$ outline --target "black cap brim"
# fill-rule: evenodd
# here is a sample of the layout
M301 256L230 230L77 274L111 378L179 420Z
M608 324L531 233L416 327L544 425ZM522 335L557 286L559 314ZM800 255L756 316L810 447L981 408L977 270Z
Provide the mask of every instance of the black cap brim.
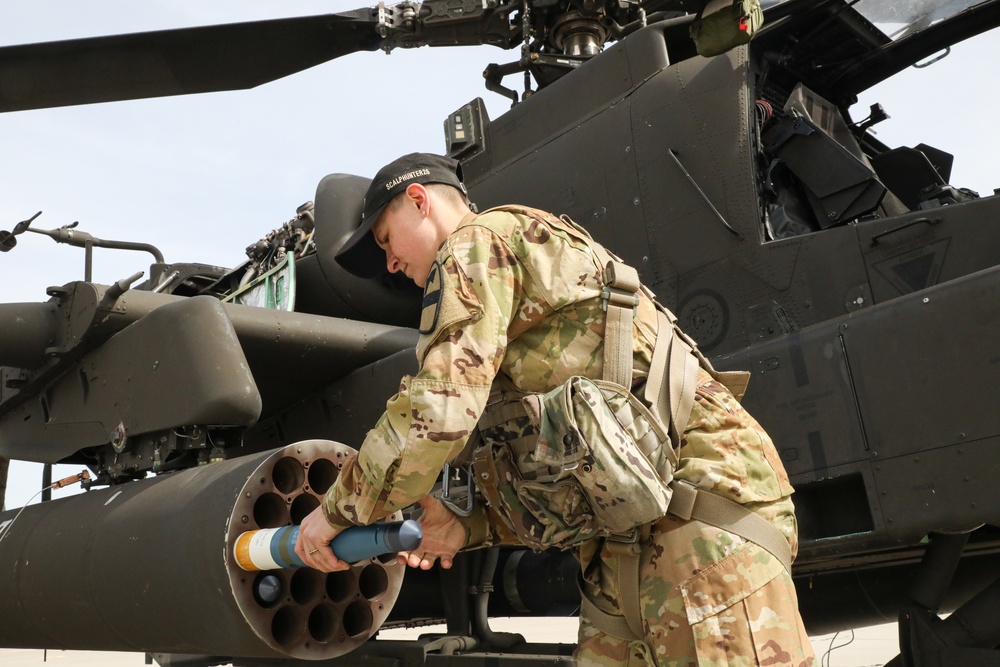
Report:
M385 208L384 205L363 219L362 223L336 253L335 260L350 273L363 278L376 278L388 272L385 251L377 245L372 231L372 227Z
M362 223L335 255L336 261L349 272L363 278L376 278L388 272L385 253L376 242L371 229L393 197L405 192L410 184L444 183L465 192L461 174L461 163L449 157L424 153L412 153L403 156L386 165L376 174L365 195Z

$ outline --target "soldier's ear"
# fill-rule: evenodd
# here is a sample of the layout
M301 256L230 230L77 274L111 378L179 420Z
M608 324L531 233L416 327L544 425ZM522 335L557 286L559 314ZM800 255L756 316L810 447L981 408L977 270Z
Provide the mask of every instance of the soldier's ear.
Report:
M428 214L430 204L428 191L422 184L414 183L408 186L405 192L408 198L418 209L423 217Z

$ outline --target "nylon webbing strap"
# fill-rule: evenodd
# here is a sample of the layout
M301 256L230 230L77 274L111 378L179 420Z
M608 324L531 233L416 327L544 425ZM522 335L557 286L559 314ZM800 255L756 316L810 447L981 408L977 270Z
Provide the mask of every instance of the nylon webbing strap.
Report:
M788 573L791 574L791 552L787 539L776 527L740 504L713 493L699 489L687 482L675 479L671 484L673 492L668 510L672 514L686 520L697 520L738 535L764 548L782 563Z
M698 377L699 363L692 350L678 331L674 331L670 344L669 374L670 426L678 447L685 431L693 407ZM661 324L666 322L665 316L659 311Z
M631 337L622 336L619 331L626 325L631 327L631 310L609 305L606 317L606 331L604 339L604 368L603 379L628 387L631 383L631 349L625 346L631 342Z
M675 447L679 447L681 438L686 428L694 400L694 393L698 376L699 360L685 338L663 310L658 309L658 329L643 397L661 423L668 426Z
M584 617L603 633L623 641L635 641L643 638L632 632L624 616L607 613L597 607L589 598L584 590L580 586L581 600L580 616Z
M640 583L640 560L643 538L648 537L648 526L643 526L633 530L633 542L621 542L611 538L606 542L606 546L612 554L616 555L617 565L614 570L617 572L619 597L625 620L633 635L639 638L644 637L641 606L639 590Z
M669 397L664 380L666 376L670 345L674 332L665 315L658 308L658 327L646 383L643 388L643 395L644 401L661 424L669 428L670 424L669 416ZM666 320L667 326L663 326Z
M743 371L714 371L714 377L731 392L737 401L741 401L746 391L750 378L750 373Z
M604 269L602 299L602 308L606 311L603 366L603 380L613 382L625 388L631 388L633 365L633 321L639 302L639 292L642 287L637 271L610 254L601 245L594 243L591 247ZM632 541L624 542L611 536L607 539L606 546L615 557L620 601L624 616L616 616L604 613L592 603L581 589L581 608L601 631L623 639L642 639L642 617L639 596L639 572L641 544L639 536L649 534L637 528L633 533Z
M604 289L602 293L602 306L606 312L604 344L604 366L603 379L613 382L627 388L631 387L633 363L633 319L639 299L638 294L640 286L637 272L631 267L609 258L604 269Z
M520 401L510 401L505 403L500 403L489 405L489 410L485 410L478 424L481 429L489 429L505 423L516 418L525 416L526 412L524 408L520 406Z
M643 545L649 537L650 527L648 524L634 529L629 537L608 537L605 542L605 548L614 556L617 588L622 615L612 614L602 611L588 597L581 585L581 613L587 617L593 625L605 633L622 640L642 640L644 636L639 588L640 584L640 557Z
M686 481L674 480L671 484L673 493L668 511L681 519L698 521L738 535L768 551L791 573L791 554L789 545L783 534L771 524L742 505L710 492L698 489ZM638 592L639 572L639 552L636 548L641 542L630 543L616 542L609 538L605 545L616 558L619 600L624 615L610 614L599 609L588 597L581 586L581 614L603 633L618 639L628 641L643 639Z

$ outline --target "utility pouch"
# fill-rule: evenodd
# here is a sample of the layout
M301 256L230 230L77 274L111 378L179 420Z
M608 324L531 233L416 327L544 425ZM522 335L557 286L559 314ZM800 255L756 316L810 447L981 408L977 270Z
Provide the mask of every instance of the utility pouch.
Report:
M669 506L674 463L669 434L637 397L620 385L577 376L544 395L530 395L522 399L533 421L537 420L540 433L535 452L536 461L567 471L581 484L601 528L611 534L626 534L636 527L664 516Z
M599 535L623 534L665 515L671 498L670 486L676 461L667 430L638 398L619 385L575 376L551 392L524 396L520 401L535 434L531 446L522 437L514 447L503 441L514 434L510 428L481 428L482 446L474 453L473 468L480 486L487 498L509 522L509 527L528 545L536 549L567 548Z
M507 444L488 441L474 452L472 464L480 490L523 544L538 552L555 546L564 550L601 534L589 504L578 482L566 473L549 474L550 470L545 466L541 470L529 461L520 461ZM539 472L547 473L535 476Z
M722 54L737 46L747 44L763 23L763 13L758 0L708 0L696 17L690 28L691 36L695 43L699 55L709 57Z

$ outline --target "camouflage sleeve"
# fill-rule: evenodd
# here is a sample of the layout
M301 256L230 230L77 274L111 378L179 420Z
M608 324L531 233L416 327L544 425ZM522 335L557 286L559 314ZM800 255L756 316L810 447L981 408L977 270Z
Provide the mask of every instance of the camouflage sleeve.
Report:
M403 378L399 392L388 401L384 415L366 437L358 455L346 465L323 500L329 523L339 527L370 524L430 493L444 463L458 455L478 422L506 349L508 329L517 304L515 295L523 269L500 237L480 225L468 225L452 234L439 252L425 288L420 340L416 349L421 370L415 376Z

